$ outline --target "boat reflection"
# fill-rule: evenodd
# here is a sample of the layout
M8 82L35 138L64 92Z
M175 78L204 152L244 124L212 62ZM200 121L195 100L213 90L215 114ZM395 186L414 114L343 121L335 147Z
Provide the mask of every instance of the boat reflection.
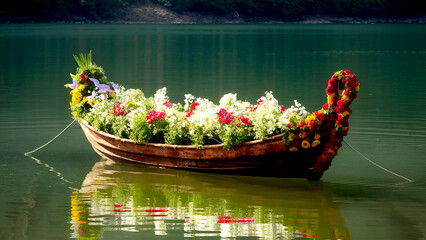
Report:
M118 231L122 234L137 233L148 239L162 237L169 239L199 238L230 239L238 237L250 237L250 239L350 239L349 230L344 226L344 222L339 210L339 204L333 203L330 193L319 184L301 179L287 179L248 177L198 173L171 169L152 168L128 163L119 163L108 160L102 160L95 164L84 180L81 189L71 195L71 220L72 238L83 239L97 239L108 238L109 233Z

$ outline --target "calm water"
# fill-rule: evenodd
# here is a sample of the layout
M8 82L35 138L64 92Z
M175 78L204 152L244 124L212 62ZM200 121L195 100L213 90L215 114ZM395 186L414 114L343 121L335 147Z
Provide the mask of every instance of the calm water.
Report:
M234 239L426 239L426 111L426 25L123 25L107 24L103 25L0 25L0 239L11 239ZM63 85L70 82L69 72L74 72L76 65L71 55L93 50L95 63L104 67L110 80L131 88L141 88L149 96L159 88L166 86L173 102L182 102L185 93L209 98L216 101L225 93L236 92L240 98L255 102L266 90L272 90L279 102L288 107L296 98L311 111L319 109L325 101L326 80L337 70L348 69L357 74L361 87L360 93L353 105L353 114L350 119L351 131L346 140L375 162L415 181L410 183L376 168L345 145L320 182L310 182L303 179L285 179L229 176L144 167L136 165L106 161L94 153L77 123L55 141L29 158L23 154L44 144L71 122L68 104L70 97Z

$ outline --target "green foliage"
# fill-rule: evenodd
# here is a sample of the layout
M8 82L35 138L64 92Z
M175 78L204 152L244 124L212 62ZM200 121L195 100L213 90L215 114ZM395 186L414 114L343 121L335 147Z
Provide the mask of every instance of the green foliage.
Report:
M130 124L127 119L122 116L115 116L115 118L111 126L112 134L118 137L123 138L128 138L130 134Z
M192 145L202 148L204 144L205 145L208 140L207 136L204 132L202 127L198 126L193 128L193 131L189 138L192 144Z
M168 125L166 130L165 133L164 139L166 144L173 144L177 145L188 144L189 142L189 133L187 128L185 127L177 127L169 125Z
M92 61L92 51L91 51L87 54L85 54L81 53L80 56L74 55L73 56L76 61L78 65L78 67L76 71L76 75L72 75L70 76L76 79L80 79L80 74L83 73L88 77L97 79L104 84L108 82L106 80L107 78L104 71L102 67L95 65L97 64Z
M89 107L87 103L78 102L80 103L78 103L71 107L71 111L74 118L77 119L83 119L87 114L89 112L90 106Z
M135 119L133 123L133 130L130 135L130 139L136 142L150 142L154 138L154 134L152 130L148 124L146 119L146 115L142 115Z
M252 140L248 127L242 126L236 126L234 127L228 127L224 128L220 131L219 136L220 140L223 142L224 148L229 149L231 149L236 146L240 146L243 142L250 140Z
M165 132L168 126L168 124L164 119L160 120L155 119L151 124L148 124L146 117L146 115L141 115L136 118L133 123L133 127L129 137L132 141L140 142L165 143Z

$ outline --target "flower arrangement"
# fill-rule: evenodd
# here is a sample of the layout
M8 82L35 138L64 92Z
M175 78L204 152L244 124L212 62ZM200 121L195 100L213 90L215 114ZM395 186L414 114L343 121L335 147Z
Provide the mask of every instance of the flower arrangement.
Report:
M65 85L71 89L72 100L70 104L73 115L76 119L85 121L96 129L109 133L121 138L126 138L139 142L148 142L185 145L191 144L201 148L208 144L223 144L224 148L230 149L241 144L246 141L264 139L281 133L287 149L292 152L314 148L326 145L325 149L316 161L313 171L322 171L327 169L333 157L337 154L341 144L342 136L346 135L348 130L348 118L351 112L348 107L355 97L360 85L356 82L356 77L347 70L336 72L329 81L327 91L328 100L321 110L310 113L297 101L287 109L280 105L271 92L267 92L254 104L238 99L236 94L230 93L223 96L217 104L205 98L197 98L190 94L185 95L184 104L172 103L167 95L167 89L163 88L158 90L153 97L146 97L141 90L127 89L108 81L102 68L93 63L91 53L87 55L74 56L79 66L75 75L71 74L74 83ZM326 116L336 114L336 120L330 134L329 126L330 122Z

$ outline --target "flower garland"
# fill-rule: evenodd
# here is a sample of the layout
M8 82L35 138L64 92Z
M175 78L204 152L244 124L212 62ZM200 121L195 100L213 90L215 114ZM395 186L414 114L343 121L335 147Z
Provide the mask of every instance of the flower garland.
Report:
M322 144L320 139L329 137L328 142L325 143L325 148L321 155L317 158L312 170L316 172L322 172L328 169L333 158L338 154L338 150L342 145L343 136L347 135L349 129L348 119L352 111L349 107L352 102L357 96L359 89L359 84L354 74L351 74L349 70L343 70L335 73L328 82L326 91L327 95L327 103L324 104L321 110L315 112L296 124L292 122L288 123L289 131L285 133L283 138L290 152L294 152L300 149L307 149L314 148ZM329 128L322 128L326 119L326 115L335 114L335 121L330 135ZM327 126L334 123L326 123Z
M322 154L318 158L312 170L316 172L323 172L328 169L333 158L338 155L338 151L342 145L343 137L346 136L349 130L348 118L352 111L349 107L353 100L356 98L359 91L359 84L354 74L351 74L349 70L337 71L328 82L328 86L326 90L328 97L328 101L323 108L327 107L327 112L333 111L337 115L335 120L334 129L332 129L330 138Z

